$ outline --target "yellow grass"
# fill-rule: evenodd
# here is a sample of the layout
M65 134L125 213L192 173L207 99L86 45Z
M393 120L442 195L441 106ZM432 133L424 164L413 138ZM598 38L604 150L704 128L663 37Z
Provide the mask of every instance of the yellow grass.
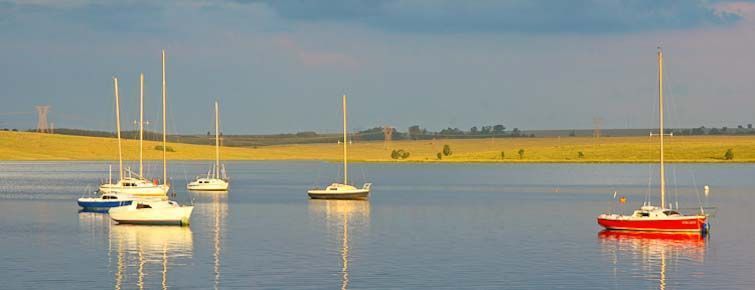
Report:
M394 141L386 148L383 142L358 142L350 145L350 159L354 161L373 162L657 162L658 154L657 137L606 137L598 139L585 137L539 138L462 139L446 140ZM117 139L16 132L0 132L0 160L117 160ZM710 136L688 137L676 136L667 138L666 157L669 162L755 162L755 136ZM303 144L272 146L252 148L222 147L221 152L223 160L320 160L337 161L341 159L342 147L337 144ZM176 152L168 152L168 158L172 160L209 160L214 158L214 147L210 145L197 145L169 143ZM133 160L138 158L138 140L123 140L124 159ZM145 159L153 160L162 159L162 152L154 148L161 143L148 141L144 145ZM390 158L391 149L402 149L410 152L411 156L406 161L396 161ZM442 151L444 144L449 144L454 154L437 161L436 154ZM729 148L733 149L735 157L732 161L723 160L724 153ZM520 159L518 149L525 149L524 157ZM584 153L584 158L577 157L580 151ZM501 159L501 151L505 151L505 159Z

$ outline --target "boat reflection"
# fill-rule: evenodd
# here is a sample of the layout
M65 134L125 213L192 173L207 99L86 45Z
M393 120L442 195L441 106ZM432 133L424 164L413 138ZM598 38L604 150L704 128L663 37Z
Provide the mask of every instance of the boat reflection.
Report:
M228 212L228 204L226 191L199 192L195 191L194 194L199 194L199 196L204 202L195 204L195 209L198 215L204 217L208 220L208 232L212 235L213 255L213 265L214 289L219 289L221 276L221 257L222 245L224 238L224 231L226 224L226 219ZM199 225L197 222L195 225Z
M162 289L168 289L168 268L179 264L184 260L191 257L193 253L193 236L189 227L176 227L133 225L120 225L110 224L110 241L109 256L111 256L111 264L115 262L114 269L115 290L124 288L151 289L156 288L154 281L147 281L147 277L155 277L154 273L160 273L160 284Z
M631 271L638 271L641 275L632 275L643 277L658 283L658 289L667 289L669 280L674 281L669 275L667 268L676 269L682 264L689 263L700 265L704 263L707 246L707 237L699 233L646 232L636 232L603 230L598 235L602 253L611 258L615 279L619 278L617 273L624 270L628 262L631 266Z
M336 236L340 242L339 249L342 263L340 271L341 277L341 289L348 289L350 280L349 275L350 251L352 251L350 244L351 241L349 229L362 229L369 224L370 212L370 205L369 201L361 200L322 200L314 199L309 201L309 206L310 214L315 216L319 219L324 219L328 234Z

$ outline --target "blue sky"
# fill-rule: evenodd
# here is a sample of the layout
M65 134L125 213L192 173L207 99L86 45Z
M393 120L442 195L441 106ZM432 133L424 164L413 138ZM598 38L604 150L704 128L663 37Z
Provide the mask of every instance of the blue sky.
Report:
M665 47L669 122L672 127L733 126L754 122L755 39L754 4L744 1L587 1L525 1L375 0L186 1L0 0L0 127L30 128L37 123L32 112L36 104L52 105L51 119L55 126L113 130L112 75L120 79L125 128L129 128L137 113L138 72L146 73L147 119L159 124L160 48L168 52L168 87L170 132L193 133L211 129L211 101L220 99L224 131L228 133L264 133L339 130L340 94L349 94L351 129L360 129L389 124L403 130L414 123L433 129L500 123L525 129L590 128L594 117L604 118L604 128L649 127L656 125L655 50L658 45Z

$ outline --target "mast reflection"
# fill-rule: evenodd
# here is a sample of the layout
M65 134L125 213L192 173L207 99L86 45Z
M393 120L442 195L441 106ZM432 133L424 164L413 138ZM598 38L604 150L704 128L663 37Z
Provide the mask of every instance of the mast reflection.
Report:
M168 270L170 266L175 265L182 259L190 258L193 254L193 236L189 227L148 226L140 225L119 225L111 224L109 237L110 243L109 254L113 257L113 251L116 258L114 275L115 289L134 288L132 284L138 289L150 289L156 287L150 287L147 278L152 277L149 272L160 272L160 284L162 289L168 289Z
M359 200L310 200L309 205L310 213L324 219L328 233L339 237L340 242L339 249L342 263L340 271L341 277L341 290L349 289L349 273L350 251L351 251L349 231L350 227L358 229L363 227L369 224L370 212L370 205L369 201Z
M640 271L643 277L651 277L647 279L658 281L658 289L663 290L667 288L669 275L668 266L675 267L681 262L692 262L703 265L707 246L706 236L698 233L641 232L632 232L604 230L598 234L602 252L611 258L615 276L622 267L618 265L626 260L630 260L633 267L630 271ZM635 265L638 261L639 268Z
M196 191L197 196L208 200L208 202L199 203L195 205L196 212L201 216L206 217L209 221L207 225L212 236L213 254L213 267L214 289L219 289L221 277L221 261L222 245L224 237L224 232L227 214L228 214L227 191L221 192L204 192Z

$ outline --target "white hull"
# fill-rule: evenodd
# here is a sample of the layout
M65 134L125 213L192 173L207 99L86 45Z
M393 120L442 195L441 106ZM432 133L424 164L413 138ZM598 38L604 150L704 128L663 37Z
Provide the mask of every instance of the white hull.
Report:
M200 178L194 181L193 181L187 185L187 190L198 191L227 191L229 187L229 183L226 181L221 179L207 178Z
M193 206L180 206L176 203L172 201L158 201L154 202L148 201L142 202L135 202L131 205L127 206L112 208L108 212L111 219L120 224L138 224L161 225L190 225L190 217L193 210ZM152 207L148 208L141 208L146 205Z
M348 185L334 183L324 189L314 189L308 190L308 194L310 198L315 199L359 199L361 200L369 198L371 187L370 183L365 184L362 188L358 188Z

